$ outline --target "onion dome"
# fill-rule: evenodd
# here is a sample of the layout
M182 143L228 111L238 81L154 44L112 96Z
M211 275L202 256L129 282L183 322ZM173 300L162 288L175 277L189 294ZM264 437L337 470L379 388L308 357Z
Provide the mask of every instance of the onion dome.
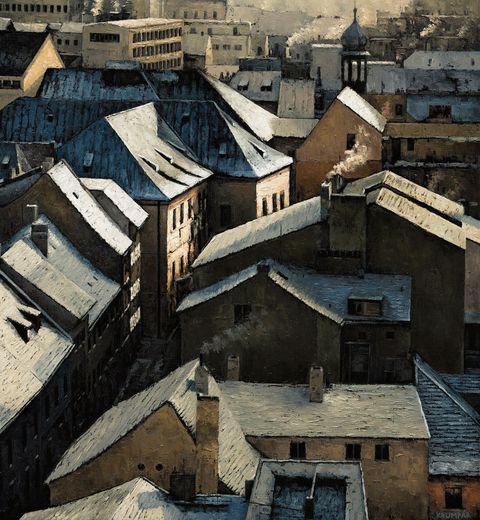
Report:
M351 25L346 29L341 38L341 42L345 51L365 51L368 40L366 35L359 24L357 20L357 9L355 6L354 11L354 19Z

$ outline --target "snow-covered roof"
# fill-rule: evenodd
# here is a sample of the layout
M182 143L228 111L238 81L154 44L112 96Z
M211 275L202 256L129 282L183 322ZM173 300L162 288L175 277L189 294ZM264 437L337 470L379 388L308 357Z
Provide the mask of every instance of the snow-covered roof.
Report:
M44 510L28 513L23 516L22 520L91 520L95 518L104 518L110 520L174 520L244 520L247 506L244 498L232 495L198 495L193 502L174 502L168 493L145 478L137 478L118 486L66 504Z
M271 260L263 260L210 286L193 292L186 296L178 308L179 313L201 304L229 291L257 275L259 270L268 272L268 278L274 283L315 311L340 324L346 321L369 321L410 322L411 280L409 276L366 274L362 277L321 274L307 269L283 265ZM380 316L361 316L349 314L348 302L351 298L382 301L382 311Z
M43 256L31 239L31 225L26 226L4 245L7 250L1 258L28 281L80 318L84 315L84 310L81 304L85 301L88 308L89 323L91 327L111 303L120 291L120 285L107 277L84 257L79 252L45 215L41 215L34 223L48 226L48 256ZM69 281L62 288L65 278ZM21 264L16 261L20 258Z
M84 178L80 180L84 186L91 192L102 192L117 208L135 227L140 228L145 222L148 217L148 213L138 204L114 181L110 179L90 178Z
M62 160L51 169L47 173L53 181L64 194L86 223L96 234L118 254L123 255L128 251L133 242L120 229L103 210L95 199L82 184L66 162Z
M6 280L4 274L0 274L0 355L1 377L2 382L0 388L0 433L4 430L46 385L63 361L72 351L74 346L70 338L66 337L47 320L37 308L33 306L18 293L12 287ZM26 336L22 337L19 332L19 328L24 330Z
M382 132L385 128L387 121L383 115L379 113L376 109L352 89L349 87L345 87L338 95L336 99L339 101L380 132Z
M196 416L197 396L195 384L195 372L198 366L198 361L194 360L178 368L156 384L111 408L106 412L80 437L71 445L46 481L51 482L71 473L99 456L142 422L153 413L167 403L173 407L193 436L196 430ZM245 480L253 478L259 458L258 454L247 442L226 404L214 379L209 375L210 394L220 396L219 460L219 478L234 494L244 494Z
M197 258L193 265L195 268L264 242L274 239L319 223L322 221L320 197L316 197L291 206L280 211L254 220L214 236Z
M228 381L220 384L221 391L246 436L290 438L294 437L363 438L378 438L429 439L429 434L415 386L399 385L335 385L325 390L323 402L319 403L309 401L309 390L307 386L249 383Z

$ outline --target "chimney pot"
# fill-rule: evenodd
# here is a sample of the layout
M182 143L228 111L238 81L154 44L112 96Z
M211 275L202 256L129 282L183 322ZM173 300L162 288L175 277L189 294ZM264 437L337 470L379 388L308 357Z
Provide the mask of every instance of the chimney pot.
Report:
M229 381L239 381L240 375L240 359L238 355L229 355L227 361L227 372L226 379Z
M314 520L314 499L312 496L308 496L305 498L304 509L304 516L305 520Z
M262 261L257 264L257 273L266 275L268 274L270 270L270 265L267 263L269 262Z
M309 396L310 402L314 402L319 403L323 402L324 390L324 376L323 367L315 365L310 368L309 387Z
M207 395L209 394L209 373L205 366L201 362L197 367L195 373L195 380L196 390L198 394Z

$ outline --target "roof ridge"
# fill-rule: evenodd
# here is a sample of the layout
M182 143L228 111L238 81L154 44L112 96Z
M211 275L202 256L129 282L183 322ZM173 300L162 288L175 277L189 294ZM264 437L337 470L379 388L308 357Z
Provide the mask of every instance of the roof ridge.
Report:
M434 369L417 353L414 356L414 361L416 369L419 370L436 386L466 414L480 426L480 415L462 398L460 394L447 383L442 376L442 374Z

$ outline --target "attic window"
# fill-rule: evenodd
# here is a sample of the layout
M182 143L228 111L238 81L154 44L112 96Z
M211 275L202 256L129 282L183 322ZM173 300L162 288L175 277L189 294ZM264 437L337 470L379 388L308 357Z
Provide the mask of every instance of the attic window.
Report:
M140 158L151 168L156 171L160 170L159 169L158 165L157 165L151 161L143 157Z
M174 163L174 158L164 152L161 151L156 149L156 151L162 158L166 160L172 164Z
M91 152L87 152L84 157L83 164L83 169L84 173L92 172L91 171L93 162L94 154Z
M183 113L182 116L181 120L181 124L182 126L186 124L190 121L190 113Z
M1 162L1 167L3 168L7 168L10 162L10 156L8 155L4 155Z
M54 115L51 113L50 113L46 115L47 122L53 122L54 118Z
M219 150L219 156L221 156L223 157L227 155L227 147L226 143L222 142L224 143L220 143Z
M29 340L29 331L33 328L32 323L25 319L20 318L13 318L9 317L8 319L24 342L27 343Z
M247 79L241 79L238 84L237 89L239 91L248 91L249 85L249 80Z
M267 156L267 152L265 149L253 142L251 142L251 144L256 151L264 158Z
M356 316L375 316L379 317L383 315L382 308L383 298L370 298L372 299L350 297L348 300L348 314Z
M264 79L261 85L261 91L264 92L272 92L272 80L270 79Z

